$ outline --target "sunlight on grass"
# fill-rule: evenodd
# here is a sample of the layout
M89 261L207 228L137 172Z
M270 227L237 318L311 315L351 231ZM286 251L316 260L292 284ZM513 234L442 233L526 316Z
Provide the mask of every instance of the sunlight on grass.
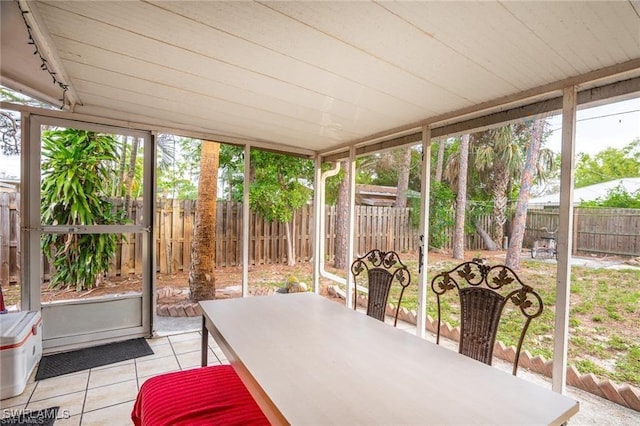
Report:
M640 346L631 344L640 340L640 270L626 270L594 269L574 266L572 272L569 330L569 363L576 366L581 373L593 373L599 377L640 386ZM553 343L556 273L556 264L527 260L523 260L518 274L523 281L539 292L545 305L545 309L540 317L533 320L522 347L534 356L541 355L550 360L553 354ZM519 336L522 318L514 310L506 313L505 318L498 331L498 339L508 345L515 345ZM443 318L453 326L459 326L459 307L454 297L442 305ZM417 309L417 284L407 288L402 306L408 309ZM428 283L435 274L452 268L459 263L452 260L430 265ZM427 314L434 318L437 314L436 298L429 286L427 290ZM417 263L409 261L413 283L417 282ZM395 288L391 296L391 300L399 294Z
M609 371L599 366L592 361L587 359L581 359L576 361L574 364L578 371L583 374L590 373L600 376L610 376Z
M620 382L633 383L640 383L640 345L637 344L630 348L615 364L616 371L616 376Z

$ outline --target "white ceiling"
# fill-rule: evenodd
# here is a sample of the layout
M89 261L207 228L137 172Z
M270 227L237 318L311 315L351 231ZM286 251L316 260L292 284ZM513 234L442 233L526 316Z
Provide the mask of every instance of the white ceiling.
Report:
M37 40L60 79L69 85L73 112L220 135L221 139L257 141L322 152L377 136L455 117L458 113L498 106L504 100L522 104L558 93L563 82L593 85L640 76L640 5L635 1L515 2L277 2L55 1L19 2L24 9L34 9L28 17ZM58 99L62 92L45 72L41 71L15 2L2 2L2 84Z

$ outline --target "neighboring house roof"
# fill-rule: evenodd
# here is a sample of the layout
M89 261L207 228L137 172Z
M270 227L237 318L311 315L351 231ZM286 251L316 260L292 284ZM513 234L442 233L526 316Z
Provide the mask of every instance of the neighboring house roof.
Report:
M17 192L19 189L20 182L18 179L10 178L6 178L0 177L0 192Z
M584 187L574 189L573 196L574 204L578 204L583 201L590 201L606 198L610 191L621 185L627 193L633 193L640 190L640 177L636 178L623 178ZM529 200L529 205L559 205L560 193L555 193L535 198Z
M388 186L372 185L356 184L356 205L383 206L392 206L395 204L397 193L397 188ZM408 198L416 198L420 197L420 193L412 190L408 190L407 195Z

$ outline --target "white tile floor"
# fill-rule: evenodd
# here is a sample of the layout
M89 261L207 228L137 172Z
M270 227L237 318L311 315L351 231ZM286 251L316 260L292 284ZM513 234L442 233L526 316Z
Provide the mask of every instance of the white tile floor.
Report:
M147 378L163 373L200 367L201 332L189 332L147 340L155 354L136 359L35 382L35 371L31 376L25 390L21 395L0 401L0 417L4 417L4 412L16 413L20 410L36 410L56 406L60 407L55 426L81 426L97 425L122 426L132 424L130 416L138 390ZM216 345L215 340L209 337L209 365L227 363L223 353Z
M0 418L4 417L4 410L35 410L56 406L60 406L59 417L63 417L55 422L56 426L79 426L98 425L121 426L131 425L130 415L138 390L147 378L162 373L199 367L201 335L199 331L179 333L147 340L155 353L149 356L67 375L35 382L33 373L23 393L16 397L0 401ZM569 421L573 425L587 425L610 426L640 424L640 413L629 409L575 388L569 388L567 394L580 402L580 412ZM213 338L209 335L209 365L229 363ZM549 379L529 372L522 368L518 372L518 376L547 388L551 388ZM415 334L415 325L398 321L398 328ZM510 373L511 364L494 359L494 366ZM457 351L455 342L440 342L445 346ZM427 334L426 338L434 342L434 335Z

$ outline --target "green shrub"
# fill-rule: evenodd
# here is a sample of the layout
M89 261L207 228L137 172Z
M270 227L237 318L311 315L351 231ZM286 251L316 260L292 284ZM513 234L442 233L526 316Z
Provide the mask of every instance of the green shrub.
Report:
M92 132L73 129L57 129L43 132L42 141L42 158L41 209L42 223L46 225L108 225L122 223L125 212L115 212L112 204L107 198L110 192L111 172L109 165L117 161L117 142L113 137ZM53 263L54 268L49 285L50 288L60 288L73 287L78 291L94 287L99 279L109 268L110 261L116 249L116 234L69 234L44 234L41 243L46 258Z

